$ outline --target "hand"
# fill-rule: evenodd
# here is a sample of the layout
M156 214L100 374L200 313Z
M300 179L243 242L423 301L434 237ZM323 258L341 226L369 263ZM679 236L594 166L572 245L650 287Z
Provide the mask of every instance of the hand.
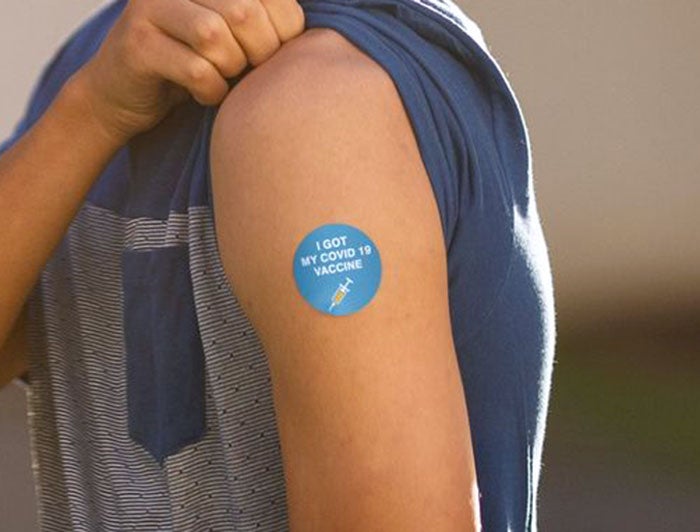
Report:
M249 63L256 67L276 52L282 44L303 32L305 25L303 10L295 0L130 0L97 52L74 76L75 82L83 84L93 115L116 140L123 143L136 134L152 128L166 116L174 106L191 96L202 105L216 105L222 101L229 89L227 79L241 72Z

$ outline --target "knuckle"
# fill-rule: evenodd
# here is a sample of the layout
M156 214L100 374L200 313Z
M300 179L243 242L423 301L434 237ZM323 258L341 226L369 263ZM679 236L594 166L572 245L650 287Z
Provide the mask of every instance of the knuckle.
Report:
M193 26L193 33L195 41L194 45L205 47L217 42L218 38L223 30L222 26L223 22L221 18L213 13L210 15L201 15L192 22Z
M195 60L191 61L187 68L186 74L191 83L197 86L205 83L211 74L210 68L205 59Z
M254 12L255 6L251 0L236 0L230 3L226 10L226 17L230 24L237 26L245 24L250 19Z
M223 91L227 88L227 84L223 81L213 67L205 60L194 60L188 67L189 89L193 96L201 103L205 105L218 103L224 95Z

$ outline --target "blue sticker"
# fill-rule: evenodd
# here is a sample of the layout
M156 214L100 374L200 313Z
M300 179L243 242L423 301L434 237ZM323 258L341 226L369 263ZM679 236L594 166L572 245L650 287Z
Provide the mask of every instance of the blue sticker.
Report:
M381 276L381 262L379 253L374 243L365 233L354 227L346 224L326 224L315 229L306 236L296 249L293 268L296 284L300 293L313 307L322 312L333 315L347 315L357 312L371 301L379 287Z

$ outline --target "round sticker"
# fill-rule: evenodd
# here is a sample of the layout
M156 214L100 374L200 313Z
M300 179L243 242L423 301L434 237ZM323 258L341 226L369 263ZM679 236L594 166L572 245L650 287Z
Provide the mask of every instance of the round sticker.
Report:
M379 287L381 276L381 263L379 253L374 243L365 233L354 227L346 224L326 224L315 229L306 236L296 249L293 268L296 284L300 293L313 307L322 312L333 315L347 315L358 311L370 302Z

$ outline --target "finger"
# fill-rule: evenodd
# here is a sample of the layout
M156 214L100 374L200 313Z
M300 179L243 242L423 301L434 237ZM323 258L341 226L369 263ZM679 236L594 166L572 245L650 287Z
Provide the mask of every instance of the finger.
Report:
M191 95L188 90L181 86L168 80L169 84L168 91L168 97L172 103L172 105L179 105L187 101Z
M197 102L203 105L217 105L223 100L229 90L229 84L213 64L186 45L161 32L156 32L151 49L145 56L146 67L160 77L185 88Z
M155 3L151 16L151 22L167 34L192 48L216 67L224 78L234 77L244 69L248 61L246 54L234 37L225 19L216 11L188 0L170 0Z
M277 32L260 0L191 0L192 2L217 12L224 18L236 40L243 49L248 60L253 65L257 65L263 62L276 52L282 44Z
M304 12L300 4L295 0L259 0L265 9L271 22L275 28L280 41L285 42L297 36L303 32L305 28L305 17Z

